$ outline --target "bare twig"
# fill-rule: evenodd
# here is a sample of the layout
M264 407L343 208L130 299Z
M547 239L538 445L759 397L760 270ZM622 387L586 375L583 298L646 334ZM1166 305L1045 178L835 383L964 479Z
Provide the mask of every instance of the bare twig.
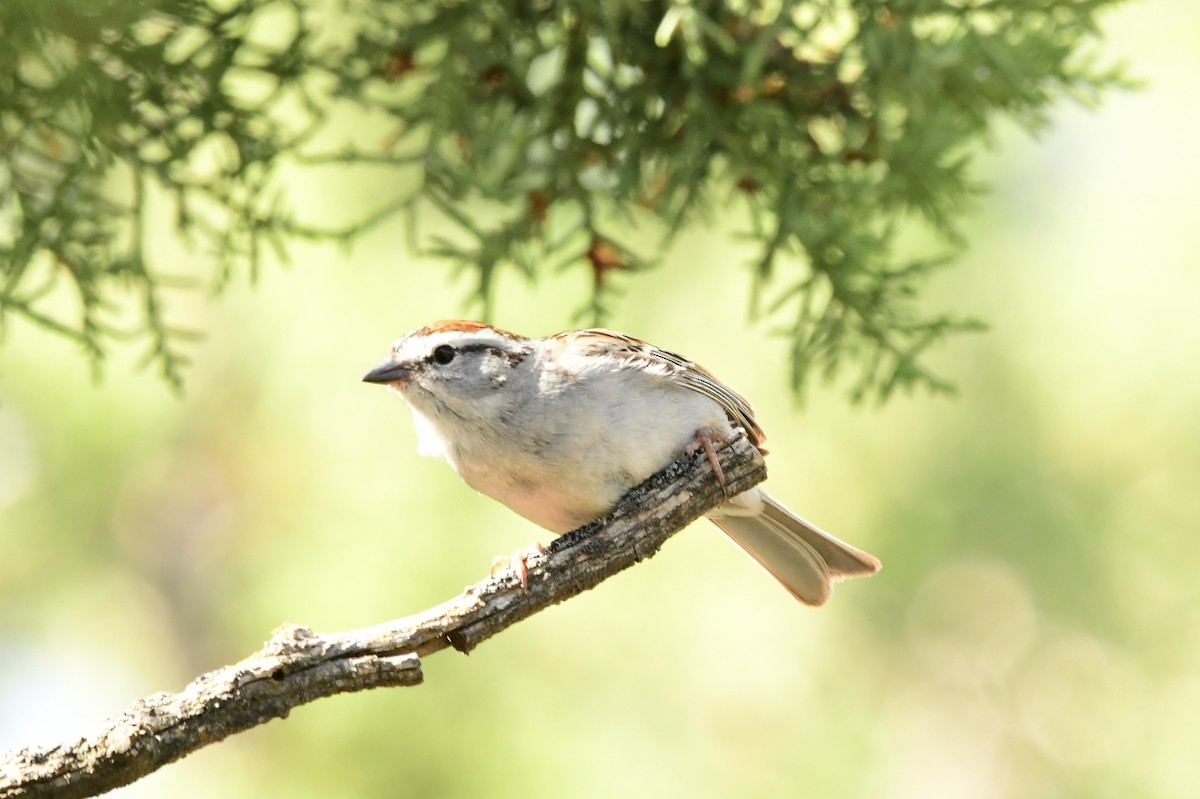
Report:
M53 796L57 799L93 796L132 782L208 744L275 718L286 717L290 710L324 696L379 687L418 684L423 680L419 657L451 646L465 653L493 635L547 607L588 590L606 578L656 553L665 540L721 501L766 479L765 465L756 449L741 435L717 449L727 486L719 486L703 455L682 458L628 493L612 515L556 539L544 555L530 555L527 590L510 572L482 581L441 605L415 615L373 627L321 636L304 627L284 625L259 651L240 662L199 677L178 694L157 694L140 700L88 737L47 747L17 749L0 758L0 799Z

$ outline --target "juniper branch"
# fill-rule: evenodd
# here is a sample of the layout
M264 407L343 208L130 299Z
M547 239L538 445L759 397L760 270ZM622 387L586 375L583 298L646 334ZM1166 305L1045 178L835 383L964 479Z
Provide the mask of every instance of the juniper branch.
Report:
M141 298L135 330L168 380L180 380L184 358L172 338L168 296L155 290L163 269L135 229L147 203L115 189L122 174L175 205L176 232L211 257L195 284L218 288L241 274L254 278L267 252L282 258L295 239L345 244L395 217L409 220L413 247L475 274L470 299L486 313L493 305L497 274L513 268L529 278L561 264L590 271L590 294L578 303L589 322L602 322L638 271L651 265L682 229L717 218L745 221L745 238L755 244L755 304L792 343L792 384L798 391L814 377L856 370L851 396L886 396L896 388L950 386L925 366L925 351L945 336L979 326L947 312L926 313L918 300L930 270L898 268L897 232L914 224L930 228L941 242L915 260L925 264L964 246L958 222L980 188L971 178L971 158L1001 115L1041 128L1060 97L1093 104L1102 89L1129 84L1121 70L1097 58L1097 15L1120 0L786 0L773 4L656 0L422 0L402 3L344 0L337 9L304 0L177 0L150 4L137 0L0 3L0 331L12 317L81 339L96 359L113 343L97 311L127 294ZM288 174L340 167L390 174L399 188L358 219L331 228L300 216L286 204ZM81 318L56 317L27 291L54 270L79 287ZM657 252L635 247L630 227L658 231Z

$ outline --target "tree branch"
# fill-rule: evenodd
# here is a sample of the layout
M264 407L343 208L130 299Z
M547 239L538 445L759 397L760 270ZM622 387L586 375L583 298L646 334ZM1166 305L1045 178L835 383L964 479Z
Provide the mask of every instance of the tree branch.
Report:
M612 575L655 554L668 538L729 496L745 490L766 479L765 465L759 453L742 435L716 448L727 482L723 491L702 454L681 458L628 493L610 515L556 539L543 555L530 555L527 591L510 571L482 581L435 608L373 627L323 636L294 624L280 627L262 649L238 663L202 675L177 694L160 693L141 699L86 738L50 746L15 750L0 758L0 799L53 796L57 799L93 796L130 783L202 747L275 718L285 718L292 709L324 696L388 686L415 685L423 681L419 657L450 647L465 653L495 634L549 606L586 591Z

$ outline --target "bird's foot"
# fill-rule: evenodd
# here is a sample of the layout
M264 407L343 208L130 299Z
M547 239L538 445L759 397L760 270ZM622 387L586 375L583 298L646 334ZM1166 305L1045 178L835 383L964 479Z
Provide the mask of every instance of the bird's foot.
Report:
M695 440L688 448L689 454L693 454L699 449L703 449L718 481L724 491L726 487L726 479L715 452L714 442L723 442L725 437L706 427L701 427L695 431Z
M540 542L534 541L525 549L515 551L508 556L497 556L493 561L490 572L491 577L496 577L497 573L507 568L515 573L523 591L528 592L528 562L531 557L545 555L546 549Z

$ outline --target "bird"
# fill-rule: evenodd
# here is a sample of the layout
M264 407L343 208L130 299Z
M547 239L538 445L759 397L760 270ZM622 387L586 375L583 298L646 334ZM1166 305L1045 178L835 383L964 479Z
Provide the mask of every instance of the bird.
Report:
M572 330L532 339L478 321L444 320L418 327L394 342L387 356L361 378L367 383L382 384L399 394L411 409L420 454L443 458L468 485L556 535L565 533L607 515L625 493L685 453L703 446L720 480L724 481L711 442L729 439L739 427L764 455L766 439L749 402L693 361L623 333L599 328ZM827 602L834 580L873 574L882 566L877 558L837 539L794 514L757 486L730 498L707 513L708 518L800 602L817 607Z

